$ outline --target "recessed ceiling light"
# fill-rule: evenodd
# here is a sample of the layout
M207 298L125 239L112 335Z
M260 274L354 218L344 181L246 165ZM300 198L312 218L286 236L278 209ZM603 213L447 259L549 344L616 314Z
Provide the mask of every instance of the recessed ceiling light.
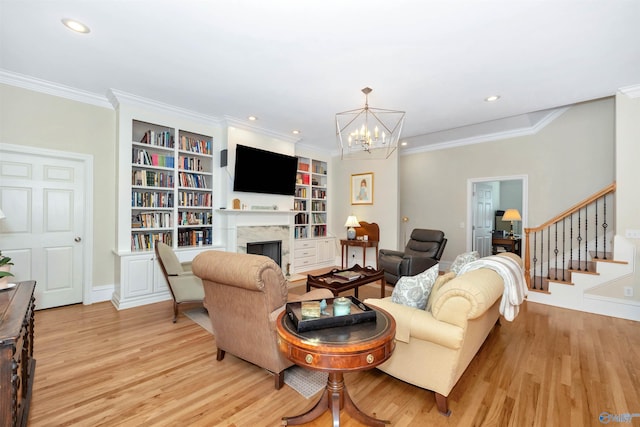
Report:
M409 144L405 141L402 141L400 145L402 146L406 146Z
M486 102L494 102L501 98L500 97L499 95L493 95L486 98L485 99Z
M252 121L256 121L257 119L257 117L255 116L250 116L249 115L248 120Z
M71 19L66 18L61 20L62 23L68 28L75 32L81 33L85 34L90 32L90 28L84 24L78 21Z
M296 135L298 135L302 132L301 131L296 129L297 130L293 130L292 133Z

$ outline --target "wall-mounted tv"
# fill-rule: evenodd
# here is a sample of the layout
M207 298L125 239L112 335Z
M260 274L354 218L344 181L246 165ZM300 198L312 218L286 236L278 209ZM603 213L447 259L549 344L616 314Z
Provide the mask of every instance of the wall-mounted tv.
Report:
M297 166L297 158L295 157L237 144L236 151L233 191L286 195L291 196L295 195L295 189Z

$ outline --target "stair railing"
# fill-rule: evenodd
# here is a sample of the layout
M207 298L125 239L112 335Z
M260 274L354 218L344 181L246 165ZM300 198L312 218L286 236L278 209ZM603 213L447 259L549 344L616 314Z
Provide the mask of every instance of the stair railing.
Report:
M548 280L561 281L569 281L567 270L582 271L590 271L589 260L594 259L607 259L611 256L607 251L607 229L610 225L613 217L610 212L613 208L616 183L610 185L549 220L537 227L524 229L525 235L524 261L526 282L529 289L544 292L548 290L547 286Z

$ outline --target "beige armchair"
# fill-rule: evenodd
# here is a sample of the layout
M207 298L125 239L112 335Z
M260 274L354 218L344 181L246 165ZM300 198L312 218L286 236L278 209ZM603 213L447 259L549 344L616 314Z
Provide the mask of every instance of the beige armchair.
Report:
M191 272L191 262L187 262L181 263L171 247L162 242L155 241L155 252L173 298L173 309L174 313L173 322L176 323L178 314L178 308L181 303L203 303L204 299L204 291L201 280Z
M221 361L227 352L267 370L275 374L275 388L280 389L284 382L284 370L294 364L281 353L277 344L276 320L288 300L288 283L279 266L267 256L213 251L200 253L193 261L193 271L203 282L205 293L205 303L208 309L217 348L217 360ZM325 289L318 289L307 293L302 296L291 295L289 301L332 298L332 293Z

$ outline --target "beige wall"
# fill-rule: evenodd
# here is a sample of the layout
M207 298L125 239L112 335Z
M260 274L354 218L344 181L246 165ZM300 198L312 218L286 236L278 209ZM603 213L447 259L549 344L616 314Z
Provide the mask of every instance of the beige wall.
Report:
M116 134L115 113L112 109L104 108L2 84L0 84L0 142L10 144L21 145L93 155L94 180L93 197L94 202L93 217L93 287L114 284L114 257L112 250L115 246L115 211L116 189L115 160Z
M398 187L398 158L395 152L389 159L377 160L342 159L338 156L332 160L330 173L332 177L332 181L330 189L331 209L330 219L331 227L330 232L339 239L346 239L346 229L344 225L348 216L354 214L358 219L371 223L377 223L380 228L380 248L396 248L398 243L398 232L400 224L398 213L400 202ZM351 205L350 191L351 187L351 174L358 174L372 172L374 176L373 205Z
M521 224L524 228L538 225L588 196L610 184L615 180L614 165L614 101L612 97L573 106L549 125L534 135L409 155L400 157L400 216L410 217L409 228L432 228L444 230L449 240L442 261L453 261L456 255L467 250L466 229L460 227L460 223L466 223L467 207L467 180L474 178L527 175L529 188L528 207L528 224Z

